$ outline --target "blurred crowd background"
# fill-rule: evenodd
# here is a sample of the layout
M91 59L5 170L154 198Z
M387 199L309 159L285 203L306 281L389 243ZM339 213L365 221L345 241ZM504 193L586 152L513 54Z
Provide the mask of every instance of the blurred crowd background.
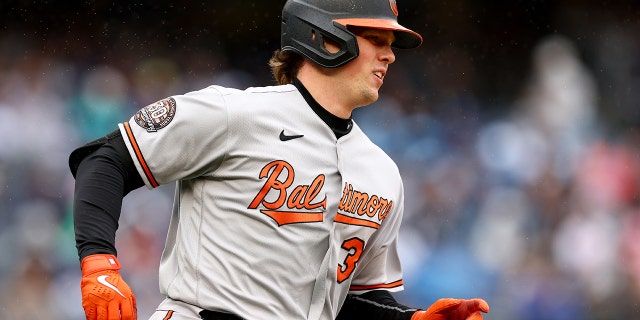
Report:
M632 0L438 1L398 0L401 23L425 35L425 44L415 51L397 51L378 102L355 113L356 122L397 162L405 180L406 210L399 241L407 288L397 297L406 304L425 307L440 297L483 297L493 307L486 319L640 319L640 3ZM127 2L0 1L0 319L83 319L79 290L80 270L74 245L71 206L74 184L66 159L75 147L115 129L118 122L126 121L137 109L172 94L179 94L216 84L240 88L274 84L266 62L279 44L279 19L283 1L176 2L164 0ZM137 294L140 319L146 319L161 300L157 287L157 268L170 213L173 185L153 190L139 189L125 199L117 243L124 276Z

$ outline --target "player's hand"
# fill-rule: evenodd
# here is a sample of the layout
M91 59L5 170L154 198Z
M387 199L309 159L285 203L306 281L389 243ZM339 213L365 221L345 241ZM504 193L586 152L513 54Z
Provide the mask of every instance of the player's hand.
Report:
M119 272L120 266L119 262L114 255L106 254L95 254L86 257L81 261L82 277L81 283L82 299L82 303L87 320L137 320L136 300L132 291L122 278Z
M412 316L411 320L483 320L482 312L488 313L490 309L486 301L482 299L472 299L468 300L448 298L444 298L438 300L425 311L418 311Z

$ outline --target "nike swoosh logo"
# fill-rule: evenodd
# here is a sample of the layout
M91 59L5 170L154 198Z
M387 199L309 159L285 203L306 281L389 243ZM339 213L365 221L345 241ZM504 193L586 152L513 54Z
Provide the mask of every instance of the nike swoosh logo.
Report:
M115 291L120 295L125 298L126 298L117 288L110 283L105 280L110 276L106 275L102 275L97 277L97 281L107 287Z
M280 140L282 141L286 141L303 137L305 135L285 135L284 130L282 130L279 136Z

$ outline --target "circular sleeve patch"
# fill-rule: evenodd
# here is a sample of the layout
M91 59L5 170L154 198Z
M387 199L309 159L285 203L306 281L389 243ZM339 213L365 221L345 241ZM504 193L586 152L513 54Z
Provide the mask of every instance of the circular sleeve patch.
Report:
M173 98L169 97L149 105L139 110L134 116L135 122L141 127L147 130L147 132L154 132L167 126L174 118L176 110L176 102Z

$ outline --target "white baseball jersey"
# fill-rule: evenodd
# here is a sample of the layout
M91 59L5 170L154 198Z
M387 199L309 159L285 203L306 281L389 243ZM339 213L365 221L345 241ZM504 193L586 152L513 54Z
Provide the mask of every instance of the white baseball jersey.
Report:
M168 297L210 310L230 312L246 319L335 319L347 293L362 293L373 289L402 290L402 278L396 243L403 210L403 187L397 166L384 152L370 141L355 123L350 133L338 139L329 127L313 110L293 84L240 90L215 86L165 99L141 109L127 122L119 125L135 165L149 189L177 180L175 200L167 241L160 265L160 290Z

